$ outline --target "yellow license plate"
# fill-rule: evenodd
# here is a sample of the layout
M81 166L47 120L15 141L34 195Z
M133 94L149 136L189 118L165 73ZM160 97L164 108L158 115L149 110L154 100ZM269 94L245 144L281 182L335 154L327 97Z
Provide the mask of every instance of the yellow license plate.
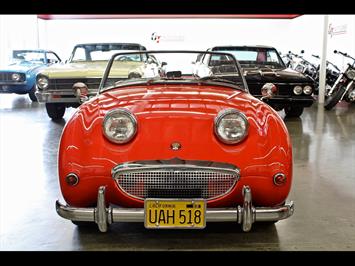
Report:
M206 223L205 218L206 208L206 204L205 200L201 199L146 199L144 207L145 219L145 227L148 228L160 229L164 228L195 229L201 229L205 227Z

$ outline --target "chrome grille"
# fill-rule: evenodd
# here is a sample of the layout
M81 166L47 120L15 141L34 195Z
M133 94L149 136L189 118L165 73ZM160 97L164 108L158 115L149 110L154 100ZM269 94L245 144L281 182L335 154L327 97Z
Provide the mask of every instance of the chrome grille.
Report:
M120 188L129 195L139 199L152 198L203 198L208 200L219 197L229 192L235 185L239 178L239 169L230 169L207 167L203 167L191 165L172 165L148 166L146 165L137 167L137 164L134 164L130 167L126 165L119 168L114 168L113 173L113 177Z

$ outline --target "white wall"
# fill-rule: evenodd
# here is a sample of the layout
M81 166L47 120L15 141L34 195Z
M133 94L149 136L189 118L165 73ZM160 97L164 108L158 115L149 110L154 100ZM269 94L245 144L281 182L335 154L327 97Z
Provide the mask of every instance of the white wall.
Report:
M12 54L12 50L19 49L34 49L38 48L37 15L0 15L0 65L4 65L8 63L11 58Z
M347 62L351 63L354 61L344 58L342 55L334 54L333 50L339 50L348 54L355 58L355 15L330 15L329 18L329 24L332 29L333 27L333 34L328 33L328 55L327 53L328 60L332 62L337 65L341 69L345 69L347 66Z
M36 48L36 47L55 50L64 59L68 58L73 47L76 43L97 42L135 42L143 44L149 49L190 49L203 50L215 45L236 44L261 44L274 46L283 53L290 51L297 53L304 49L306 58L312 59L311 54L321 54L323 27L323 15L303 15L294 19L163 19L99 19L47 20L37 19L37 15L0 15L0 63L8 60L13 49ZM347 52L355 57L355 15L331 15L328 20L333 27L346 27L345 33L332 36L328 34L328 59L341 67L346 66L346 61L341 56L332 54L334 49ZM159 43L150 39L154 32L162 37Z
M84 20L61 20L39 21L40 33L40 45L44 47L52 49L56 51L64 57L68 57L74 45L78 43L95 42L136 42L146 46L149 49L196 49L203 50L215 45L232 44L262 44L275 46L279 49L288 49L288 39L284 37L291 21L279 19L271 20L249 19L124 19L120 20L116 19L106 19L98 20L86 19ZM150 39L154 32L162 37L159 43Z

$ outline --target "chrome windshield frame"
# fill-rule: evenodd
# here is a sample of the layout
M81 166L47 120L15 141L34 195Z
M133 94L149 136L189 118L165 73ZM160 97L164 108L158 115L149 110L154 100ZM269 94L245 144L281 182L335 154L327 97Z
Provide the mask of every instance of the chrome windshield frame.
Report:
M244 92L249 92L248 88L247 83L243 74L242 68L240 64L233 54L225 52L208 51L190 50L144 50L140 51L128 52L117 53L113 55L112 56L107 65L103 76L100 83L98 93L99 94L104 91L104 86L105 84L108 79L111 68L115 58L121 55L140 54L153 54L164 53L168 54L179 53L183 54L184 53L197 54L195 55L201 54L224 55L231 57L234 62L234 63L237 68L238 74L240 77L243 83L243 88L241 88ZM226 83L222 83L226 86L234 87L238 85L233 86L233 85ZM211 84L216 83L218 83L215 81L211 81ZM148 82L140 82L144 84ZM128 82L127 86L131 86ZM138 82L136 81L131 81L136 83ZM198 80L196 80L196 83L198 83Z

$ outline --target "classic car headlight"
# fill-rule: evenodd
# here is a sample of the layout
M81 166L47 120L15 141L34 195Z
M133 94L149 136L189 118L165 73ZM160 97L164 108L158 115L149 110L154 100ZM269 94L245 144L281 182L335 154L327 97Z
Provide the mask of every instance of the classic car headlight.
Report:
M40 76L37 80L37 84L38 88L44 90L42 89L47 89L49 85L49 81L47 77L43 76Z
M303 90L301 86L295 86L293 90L294 94L298 95L302 94Z
M355 78L355 70L349 70L346 72L346 76L350 79L354 80Z
M218 113L215 119L215 133L219 139L221 141L226 144L235 144L240 142L247 136L248 132L249 124L247 119L245 115L239 111L235 109L225 109Z
M137 131L137 121L134 115L125 109L115 109L108 112L105 116L103 122L103 131L105 136L111 141L115 143L122 144L126 143L132 139L135 135Z
M307 95L313 94L312 93L312 87L308 85L303 88L303 93Z
M17 73L13 73L11 76L11 79L14 81L20 81L21 77L21 75Z

